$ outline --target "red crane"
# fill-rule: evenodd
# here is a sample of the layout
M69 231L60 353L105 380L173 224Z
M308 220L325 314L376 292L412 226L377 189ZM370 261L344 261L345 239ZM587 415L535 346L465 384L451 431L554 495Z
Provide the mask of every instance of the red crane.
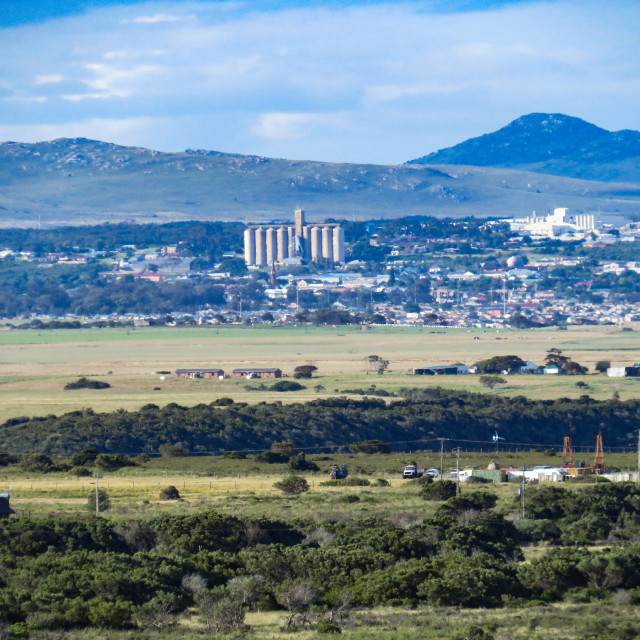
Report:
M562 468L575 468L571 438L568 434L564 438L563 450L562 455Z
M598 433L596 441L596 445L595 458L593 468L593 473L599 474L604 473L604 455L603 448L602 437L601 433Z

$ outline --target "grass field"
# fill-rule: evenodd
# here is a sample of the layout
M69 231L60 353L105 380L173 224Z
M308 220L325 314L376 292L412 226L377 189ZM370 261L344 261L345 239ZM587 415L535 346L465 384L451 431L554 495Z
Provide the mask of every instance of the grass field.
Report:
M300 401L343 393L345 389L366 388L373 384L393 392L403 387L441 386L456 389L486 391L475 376L447 376L427 377L410 375L414 367L459 362L469 364L494 355L514 354L541 364L548 349L554 346L593 371L594 363L604 359L621 366L640 362L640 342L636 331L623 331L617 327L573 327L564 332L553 329L525 330L436 329L407 327L373 327L363 332L360 327L220 327L109 329L0 331L0 415L6 418L22 415L44 415L91 407L100 412L123 408L134 410L147 403L193 405L224 396L248 402L273 401ZM637 397L640 380L607 378L601 374L581 377L513 376L492 394L525 395L535 398L576 397L586 393L596 398L607 398L617 391L622 399ZM232 368L253 366L278 367L289 376L300 363L318 366L318 377L306 382L307 390L279 395L259 388L259 382L239 380L178 380L171 374L157 373L183 367L220 367L229 372ZM65 384L81 376L94 376L109 382L113 388L105 390L62 391ZM366 356L374 354L390 361L389 370L381 377L367 370ZM588 383L588 388L576 388L577 381ZM319 393L313 390L317 384L325 388Z
M414 453L309 455L308 460L315 462L321 471L304 474L310 486L310 492L297 496L285 496L272 485L289 473L285 464L257 463L252 456L240 461L221 457L155 458L143 465L102 474L98 485L108 492L113 506L106 515L116 519L142 515L150 516L162 513L189 513L195 510L212 509L240 517L255 518L263 516L286 519L304 518L320 521L377 514L386 517L401 513L417 514L422 518L436 506L418 497L420 487L413 481L402 480L401 472L404 465L414 460L426 468L440 468L440 451L419 451ZM94 478L77 478L67 473L26 473L18 467L5 467L0 470L0 493L11 491L12 508L22 515L40 516L86 514L89 493L95 491ZM506 450L500 453L501 466L529 467L536 464L560 465L560 455L551 456L542 452ZM388 480L389 487L327 486L329 466L335 463L348 465L351 477ZM483 452L461 452L460 466L486 466L494 457L489 444ZM516 482L491 485L506 509L511 511L519 486ZM606 454L607 467L635 468L636 454ZM171 485L179 490L182 501L159 500L160 490ZM457 465L453 451L444 451L443 466L445 474ZM592 452L577 456L588 461L594 457ZM485 485L467 485L464 490L473 491ZM347 502L349 494L358 496L358 502Z

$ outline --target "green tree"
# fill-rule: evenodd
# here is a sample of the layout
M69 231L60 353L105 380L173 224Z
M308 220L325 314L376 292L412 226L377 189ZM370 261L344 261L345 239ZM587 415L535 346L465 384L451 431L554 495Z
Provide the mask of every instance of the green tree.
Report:
M520 357L513 355L505 355L503 356L497 356L476 362L474 366L476 367L478 373L485 374L498 374L518 372L520 368L526 364Z
M317 371L318 367L313 365L300 365L295 367L294 372L294 378L299 379L308 379L312 378L314 373Z
M499 384L506 384L507 380L497 375L484 375L479 378L479 383L491 389L492 389Z

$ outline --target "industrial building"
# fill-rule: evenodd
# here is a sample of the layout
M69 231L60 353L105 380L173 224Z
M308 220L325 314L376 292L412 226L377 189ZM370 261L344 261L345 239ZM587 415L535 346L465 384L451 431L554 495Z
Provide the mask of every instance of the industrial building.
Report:
M333 263L345 263L344 242L344 231L338 223L324 224L306 224L303 210L297 208L293 225L249 225L244 233L244 244L245 260L248 266L266 267L289 262L317 262L323 259Z
M550 237L558 237L564 234L585 234L596 229L597 225L594 215L588 214L576 215L570 216L568 208L555 208L552 214L545 216L537 216L535 210L531 216L510 221L510 230L533 236Z

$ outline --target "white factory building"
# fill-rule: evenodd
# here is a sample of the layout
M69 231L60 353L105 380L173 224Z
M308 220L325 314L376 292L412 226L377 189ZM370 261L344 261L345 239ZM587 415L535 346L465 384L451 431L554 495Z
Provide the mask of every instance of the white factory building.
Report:
M276 264L283 264L297 260L304 262L326 260L335 263L345 263L344 240L344 231L338 223L324 224L306 224L303 210L298 208L295 212L295 223L291 225L249 225L244 233L244 250L245 260L248 266L266 267Z
M567 208L555 208L552 214L545 216L537 216L535 211L529 217L510 220L510 230L520 232L533 236L554 237L558 237L568 233L578 233L585 234L597 228L594 215L588 214L583 214L570 216Z

